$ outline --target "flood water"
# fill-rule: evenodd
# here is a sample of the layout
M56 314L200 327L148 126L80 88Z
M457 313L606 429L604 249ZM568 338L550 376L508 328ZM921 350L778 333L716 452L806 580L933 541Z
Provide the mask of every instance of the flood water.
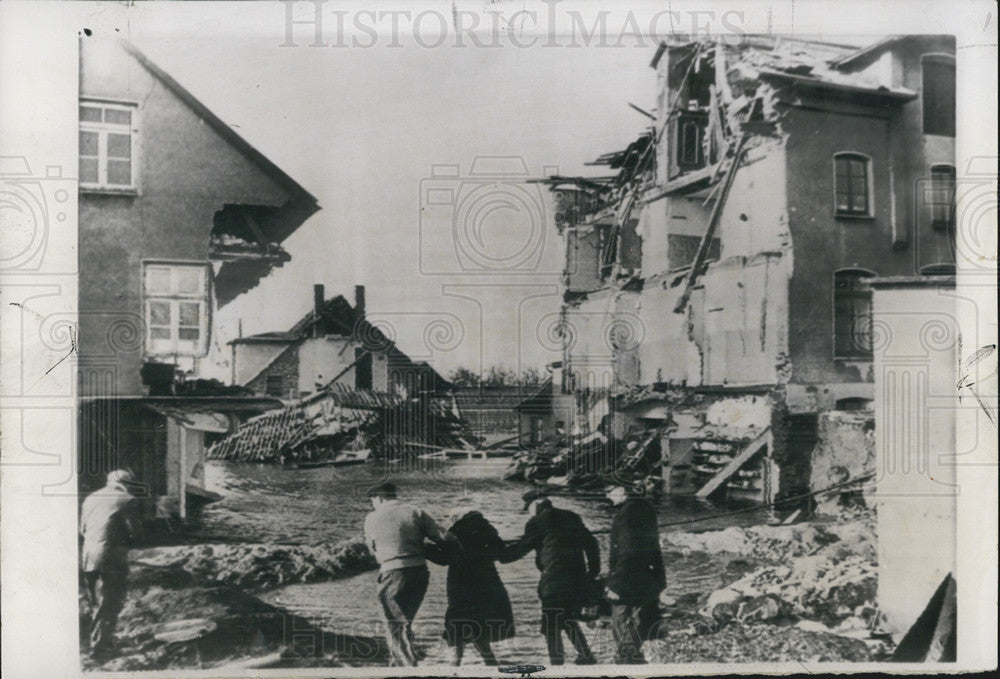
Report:
M501 480L507 461L433 461L419 461L406 468L379 461L350 467L331 467L297 470L277 466L212 461L206 469L207 486L225 498L205 508L197 534L202 541L262 542L317 545L360 537L364 516L372 509L364 491L383 480L396 482L401 499L418 505L447 528L449 515L457 507L474 507L483 513L506 539L519 538L529 515L522 511L521 495L531 487L525 483ZM326 630L381 637L380 615L375 594L375 572L331 582L293 585L266 593L263 598L303 616ZM538 575L532 554L516 563L497 566L511 598L518 630L517 637L496 647L501 662L544 661L544 643L538 632L539 608L535 591ZM415 623L418 647L430 655L428 662L444 662L448 652L440 637L445 607L445 569L431 564L431 584ZM669 499L657 506L661 531L714 529L762 522L762 512L756 511L674 527L666 525L707 516L733 507L714 507L701 501ZM667 553L667 593L674 596L711 589L719 585L726 563L697 554L686 556ZM612 515L609 504L592 498L556 497L553 504L577 512L601 543L602 569L606 569L608 536ZM609 661L612 653L609 629L586 630L599 660ZM465 664L481 663L474 651L469 651Z

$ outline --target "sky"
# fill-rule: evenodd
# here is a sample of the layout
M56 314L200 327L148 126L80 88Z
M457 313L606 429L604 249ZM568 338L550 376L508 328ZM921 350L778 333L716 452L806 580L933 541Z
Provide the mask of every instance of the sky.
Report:
M284 243L293 260L217 314L214 342L223 360L229 357L225 342L238 335L287 329L312 307L312 284L324 283L328 297L340 293L351 298L355 284L365 284L369 317L414 359L427 360L445 374L460 365L480 370L499 363L514 369L539 368L561 356L547 335L559 308L559 280L564 258L545 189L521 179L549 174L608 174L608 168L583 165L603 153L626 147L651 121L628 107L628 101L650 110L655 103L654 43L618 48L534 49L456 47L452 42L437 48L421 47L406 30L394 48L388 35L372 48L310 48L311 26L292 34L299 47L282 47L285 18L279 6L267 5L248 10L236 8L198 20L150 13L132 17L122 33L235 130L317 197L322 209Z

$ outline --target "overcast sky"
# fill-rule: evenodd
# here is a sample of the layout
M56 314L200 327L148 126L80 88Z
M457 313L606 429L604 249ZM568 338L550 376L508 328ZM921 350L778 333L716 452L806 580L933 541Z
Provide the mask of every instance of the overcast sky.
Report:
M395 329L398 345L413 357L429 360L444 373L459 365L541 366L560 357L550 342L538 342L559 309L558 278L564 262L545 191L517 180L546 173L605 174L608 168L583 166L602 153L623 148L651 122L627 106L627 101L652 110L655 96L655 73L649 66L655 47L551 49L456 47L453 41L434 49L419 46L405 28L396 48L384 34L372 48L311 48L312 28L296 28L297 47L282 47L285 17L279 5L239 5L228 13L208 12L205 17L134 13L123 33L241 135L315 195L323 208L284 243L293 260L217 315L219 344L235 336L240 318L244 334L286 329L310 309L313 283L324 283L328 294L352 295L354 284L365 284L371 319ZM474 159L498 156L507 159L479 162L485 173L470 176ZM433 178L434 165L460 166L442 178Z

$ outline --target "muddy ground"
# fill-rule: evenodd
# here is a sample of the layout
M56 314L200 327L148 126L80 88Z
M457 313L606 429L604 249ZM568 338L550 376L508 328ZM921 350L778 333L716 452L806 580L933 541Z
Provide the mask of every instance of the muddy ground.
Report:
M268 667L385 666L385 645L372 621L373 560L358 540L328 546L204 545L152 548L133 551L128 597L118 628L120 655L98 667L84 652L83 669L122 670L240 667L264 657ZM889 648L869 638L869 629L876 621L874 543L871 519L853 517L850 521L773 527L729 528L721 531L670 533L664 536L664 557L676 565L711 572L702 592L665 592L661 638L648 643L645 650L651 663L868 661L884 658ZM501 661L545 664L535 619L518 620L518 643L497 651ZM214 629L196 640L164 642L154 636L163 624L187 620L210 620ZM610 662L614 645L607 619L587 624L585 631L601 662ZM429 592L421 614L424 624L439 625L444 606L443 593ZM439 632L419 638L430 664L447 661L447 649L440 641L430 642ZM81 595L81 648L86 650L85 631L90 609ZM534 581L507 581L513 598L528 599L513 588L534 588ZM295 590L309 599L309 605L283 606ZM352 620L352 605L344 597L367 601ZM432 588L443 585L443 573L432 577ZM533 616L534 607L524 607L522 615Z

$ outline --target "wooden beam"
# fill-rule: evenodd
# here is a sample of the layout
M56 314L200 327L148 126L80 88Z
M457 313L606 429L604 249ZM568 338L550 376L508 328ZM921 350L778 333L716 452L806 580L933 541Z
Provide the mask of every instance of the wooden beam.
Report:
M710 244L720 220L721 214L743 155L748 136L744 135L740 139L737 146L718 198L713 208L708 225L700 243L699 247L690 269L684 291L674 308L674 313L682 313L686 307L693 289L707 258Z
M332 379L323 385L321 389L325 389L331 386L339 380L343 376L358 364L363 358L372 353L368 350L364 350L351 364L346 367Z
M707 498L758 452L765 445L770 441L770 429L769 427L753 440L717 474L696 493L696 497Z
M685 173L666 183L662 188L653 190L642 198L643 203L650 203L676 193L689 193L701 188L703 184L713 181L717 170L723 163L717 163L697 170Z
M627 102L629 106L641 114L655 121L656 119L655 115L654 115L634 104L630 102Z

